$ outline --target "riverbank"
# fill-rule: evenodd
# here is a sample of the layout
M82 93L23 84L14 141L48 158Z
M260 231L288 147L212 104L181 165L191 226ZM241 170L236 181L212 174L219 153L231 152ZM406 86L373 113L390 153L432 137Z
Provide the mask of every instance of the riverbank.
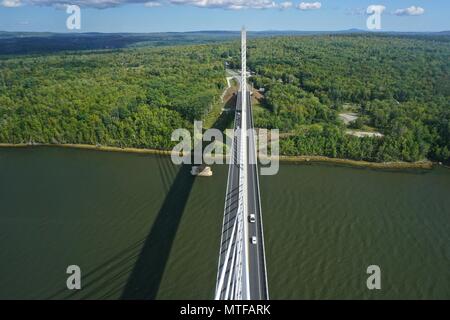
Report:
M280 162L301 163L327 163L341 165L379 169L431 169L437 164L430 161L412 162L390 162L380 163L347 159L332 158L321 156L280 156ZM170 156L172 151L165 150L138 148L125 148L108 146L81 144L12 144L0 143L0 148L18 148L37 147L41 146L67 148L92 150L110 152L136 153L145 154L153 154Z
M347 159L331 158L322 156L280 156L280 162L303 163L328 163L342 165L346 165L356 167L361 167L379 169L431 169L437 164L430 161L411 162L386 162L382 163L363 161Z
M40 146L51 147L67 148L78 149L84 149L100 151L111 152L135 153L148 154L153 154L166 155L170 156L171 151L165 150L152 149L138 148L133 148L127 147L127 148L108 146L97 145L79 144L44 144L40 143L30 144L10 144L0 143L0 148L21 148L42 147Z

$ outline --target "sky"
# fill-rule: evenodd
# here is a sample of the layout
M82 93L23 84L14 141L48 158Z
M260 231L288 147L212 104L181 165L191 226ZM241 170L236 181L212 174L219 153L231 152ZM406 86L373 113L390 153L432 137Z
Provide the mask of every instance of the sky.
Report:
M238 30L244 25L250 31L275 30L323 31L334 31L355 28L367 30L366 22L368 18L367 7L374 5L381 9L381 31L450 31L450 0L329 0L313 1L263 0L0 0L0 31L69 32L153 32L215 30ZM80 30L71 30L67 28L66 21L70 15L66 11L68 4L80 6Z

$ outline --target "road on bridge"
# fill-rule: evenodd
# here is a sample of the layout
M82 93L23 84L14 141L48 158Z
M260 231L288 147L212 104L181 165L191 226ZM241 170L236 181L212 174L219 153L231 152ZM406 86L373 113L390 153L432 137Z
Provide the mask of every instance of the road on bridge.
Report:
M253 245L251 240L248 241L249 245L248 251L249 261L250 298L253 300L265 300L269 299L267 284L266 266L264 244L263 225L262 220L260 198L258 170L256 148L255 142L256 140L253 123L253 117L251 99L251 95L247 91L247 118L248 140L248 179L247 183L248 189L248 214L255 214L255 222L248 221L248 233L249 237L256 236L257 243Z
M248 279L250 299L255 300L265 300L269 299L267 284L267 280L262 219L260 201L258 171L255 138L253 128L253 119L250 93L247 92L246 127L248 131L247 156L247 189L248 191L246 204L248 215L244 217L245 221L244 226L248 231L244 233L250 238L244 241L248 258L246 262L248 273L243 276L249 278L242 281L246 282ZM239 192L240 182L240 134L235 134L232 147L231 157L233 158L229 168L221 242L221 251L219 257L219 265L218 282L228 254L237 252L236 248L237 244L236 232L233 228L236 224L240 196ZM235 131L243 125L241 116L242 108L241 91L237 96L234 126ZM234 263L228 263L225 271L224 284L232 284L236 275L233 269ZM218 298L225 299L229 296L230 285L224 285ZM255 218L254 222L250 222L250 214L254 214ZM251 237L256 236L256 244L252 244ZM229 257L229 259L234 261L235 257Z

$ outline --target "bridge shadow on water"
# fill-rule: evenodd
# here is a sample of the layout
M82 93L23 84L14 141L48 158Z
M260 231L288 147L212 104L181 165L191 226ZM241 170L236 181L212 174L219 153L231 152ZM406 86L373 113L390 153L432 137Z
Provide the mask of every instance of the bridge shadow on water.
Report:
M133 268L121 295L121 299L156 299L170 254L173 243L184 211L196 178L190 174L191 165L182 165L171 183L168 181L170 178L170 172L173 168L167 157L158 159L164 187L168 189L167 194L147 237L144 242L141 251ZM214 123L212 127L222 130L226 129L234 118L234 114L230 112L223 112ZM234 96L227 102L227 106L233 105L233 100L236 101Z
M157 160L162 186L166 192L166 196L159 210L148 235L135 241L112 257L83 274L83 290L67 292L66 286L49 295L44 299L115 299L119 297L123 299L156 299L180 222L196 178L190 174L191 165L174 166L166 156L158 156ZM234 119L234 112L223 112L214 123L213 127L224 131ZM235 96L227 102L226 108L233 109L235 104Z
M183 213L193 186L195 179L190 173L191 165L182 165L172 183L165 199L160 209L133 268L121 296L122 299L155 299L159 289L162 278L178 228Z

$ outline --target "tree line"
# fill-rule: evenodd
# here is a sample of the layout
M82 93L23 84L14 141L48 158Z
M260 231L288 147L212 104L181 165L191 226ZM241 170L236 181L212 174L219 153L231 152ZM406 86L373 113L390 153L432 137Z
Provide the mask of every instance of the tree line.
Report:
M251 79L256 88L264 88L265 96L263 102L264 110L255 121L258 126L276 128L292 134L282 141L282 152L292 155L322 155L374 161L415 161L427 159L450 162L450 43L446 41L436 41L435 37L409 37L354 35L305 37L283 37L253 40L249 51L248 66L256 73ZM345 133L347 129L338 116L346 104L355 105L360 118L352 126L358 128L366 126L385 134L383 138L356 138Z
M426 159L450 162L450 41L440 41L435 37L412 37L365 35L318 35L314 36L289 36L248 39L248 67L254 74L249 80L264 93L261 110L255 113L255 126L263 128L277 128L286 133L281 141L281 153L289 155L317 155L373 161L416 161ZM231 41L204 45L188 45L153 48L132 48L104 51L100 50L16 56L0 56L0 143L80 143L167 149L174 145L169 139L173 130L181 127L191 129L193 120L204 119L225 88L225 61L232 68L240 68L239 41ZM381 132L384 136L359 138L348 134L348 128L338 116L348 104L352 105L360 118L349 126L356 129L367 128Z
M220 95L226 85L223 61L211 54L211 48L206 46L182 46L167 48L145 48L127 49L110 52L99 51L31 56L9 57L0 60L0 142L15 143L63 143L98 144L123 147L170 148L173 144L170 140L172 131L177 128L191 128L193 119L200 119L207 114Z

